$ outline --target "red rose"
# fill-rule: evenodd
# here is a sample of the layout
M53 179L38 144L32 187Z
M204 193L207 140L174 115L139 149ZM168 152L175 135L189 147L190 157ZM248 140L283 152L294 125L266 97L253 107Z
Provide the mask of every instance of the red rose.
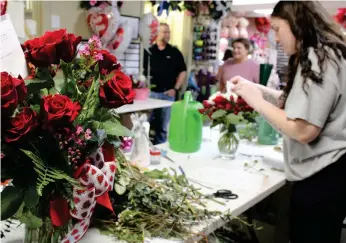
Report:
M72 123L78 115L81 108L78 102L73 102L65 95L56 94L54 95L49 95L43 98L43 102L42 102L40 111L43 118L43 123L44 121L43 127L44 129L49 128L53 126L57 127L68 123Z
M77 37L73 34L68 34L65 29L60 29L52 32L48 31L41 37L26 41L24 45L26 57L28 61L39 67L46 67L52 64L59 64L61 59L65 62L71 62L75 56L77 47L82 40L81 36Z
M230 102L225 98L221 96L217 96L213 101L215 102L215 106L220 109L224 109L226 108L226 104Z
M98 61L99 66L99 70L105 70L109 73L114 70L116 70L120 69L120 66L117 61L117 58L107 50L95 50L93 55L102 54L103 59Z
M23 102L27 93L27 88L25 85L24 81L21 77L15 78L10 75L6 72L1 72L1 109L2 115L8 116L12 115L13 111L17 108L18 104L19 103Z
M203 100L203 104L204 108L208 108L212 107L212 106L208 100Z
M10 128L6 130L5 137L5 141L9 143L12 142L19 140L22 137L37 127L38 123L38 115L35 111L30 108L26 107L24 107L22 112L18 113L15 117L10 119L9 124Z
M123 105L132 103L135 96L135 93L132 88L132 83L130 78L122 72L118 70L114 70L113 77L102 85L101 85L99 94L101 103L104 106L108 108L117 108Z

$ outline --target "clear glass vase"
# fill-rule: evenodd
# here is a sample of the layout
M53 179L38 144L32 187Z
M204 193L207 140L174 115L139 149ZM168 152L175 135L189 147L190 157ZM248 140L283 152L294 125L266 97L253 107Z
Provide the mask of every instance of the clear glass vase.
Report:
M227 130L226 131L220 132L220 137L218 143L218 148L220 153L220 157L223 159L227 160L234 159L238 148L239 146L239 140L238 140L236 132L231 132Z
M53 227L53 225L49 222L45 222L41 227L37 228L31 228L25 227L25 233L23 243L60 243L63 238L68 232L67 226L66 229L60 226L58 229Z

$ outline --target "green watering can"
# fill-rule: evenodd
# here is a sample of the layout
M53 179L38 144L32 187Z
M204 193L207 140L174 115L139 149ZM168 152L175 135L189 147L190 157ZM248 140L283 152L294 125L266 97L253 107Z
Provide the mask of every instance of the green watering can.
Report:
M259 144L268 145L276 145L278 142L279 137L279 133L262 117L257 117L256 122L257 120L258 126L258 142ZM268 64L261 64L260 67L260 84L266 86L272 70L273 66L274 65Z
M184 95L184 99L181 101L174 102L171 109L170 125L169 126L168 140L170 148L171 149L176 152L185 153L190 153L197 152L200 148L202 141L202 136L203 118L198 110L203 108L202 104L193 100L191 91L187 91Z

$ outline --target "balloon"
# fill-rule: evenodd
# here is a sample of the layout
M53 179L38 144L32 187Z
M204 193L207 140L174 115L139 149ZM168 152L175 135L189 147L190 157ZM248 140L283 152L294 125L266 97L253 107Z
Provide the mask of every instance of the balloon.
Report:
M227 50L229 43L229 41L225 38L221 38L219 42L219 49L221 52L225 52Z
M119 26L120 16L118 9L116 7L108 5L102 5L97 7L93 7L88 10L87 22L94 34L98 36L103 44L104 45L106 45L114 36Z
M238 38L239 38L239 31L237 27L231 27L230 30L229 36L233 39Z
M139 32L142 44L143 44L143 48L147 50L147 52L149 48L153 43L156 39L158 31L159 23L158 19L151 14L152 13L147 13L141 18L140 23L140 27Z
M4 15L5 13L6 15L7 5L7 0L0 0L0 16Z
M116 34L112 40L111 40L107 46L107 50L108 49L116 56L117 56L124 53L128 48L131 43L132 39L132 29L130 24L126 23L125 23L118 29Z

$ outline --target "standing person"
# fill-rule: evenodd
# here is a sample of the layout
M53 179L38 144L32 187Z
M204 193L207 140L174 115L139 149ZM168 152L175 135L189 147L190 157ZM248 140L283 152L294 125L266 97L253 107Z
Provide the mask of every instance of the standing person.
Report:
M173 101L178 97L178 93L186 79L186 65L183 57L180 51L175 47L169 44L170 38L170 29L168 25L161 22L156 42L149 50L151 54L150 56L145 50L144 61L144 72L147 77L148 73L148 56L150 59L150 69L151 83L153 86L150 97L152 98ZM154 109L150 120L151 126L155 132L153 144L158 144L166 142L167 138L167 129L170 117L170 108Z
M337 25L329 14L318 1L280 1L273 10L271 24L276 34L276 39L281 43L284 50L290 57L287 84L283 92L271 90L248 81L241 77L236 77L231 80L234 92L241 96L273 126L284 135L284 150L285 172L287 180L292 181L292 188L290 218L290 243L340 243L342 223L346 216L346 48L345 39L341 31L341 26Z
M224 61L224 64L220 67L218 72L217 79L219 82L219 87L220 91L224 92L226 87L226 82L232 78L238 75L242 76L251 81L259 84L259 72L260 68L258 63L254 60L247 58L250 52L251 44L249 40L244 38L234 39L232 43L233 52L232 50L233 58L228 59Z

